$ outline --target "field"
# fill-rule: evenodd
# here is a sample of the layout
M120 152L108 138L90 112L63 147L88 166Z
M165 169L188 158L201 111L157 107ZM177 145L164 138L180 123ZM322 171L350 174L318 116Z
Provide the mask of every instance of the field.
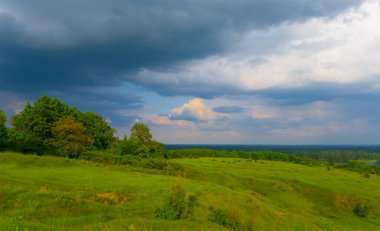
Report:
M358 173L323 167L312 167L277 161L251 161L235 158L217 158L173 159L168 161L184 166L184 170L177 172L169 172L125 165L102 164L80 160L43 156L25 155L14 153L0 153L0 230L228 230L221 222L210 218L213 210L223 211L225 218L234 221L239 229L261 230L380 230L380 177L374 176L367 178ZM156 209L162 207L169 191L170 185L180 184L184 186L188 195L193 194L197 199L193 214L188 218L180 220L169 220L156 217ZM357 206L368 206L368 216L362 218L353 212Z

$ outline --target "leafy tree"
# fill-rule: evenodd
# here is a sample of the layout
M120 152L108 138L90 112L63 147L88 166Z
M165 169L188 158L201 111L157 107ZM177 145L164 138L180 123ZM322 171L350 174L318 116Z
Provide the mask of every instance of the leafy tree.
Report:
M13 126L10 137L12 147L24 152L33 152L42 153L50 150L54 150L54 145L56 145L56 138L53 131L58 121L63 118L69 117L81 123L84 128L84 134L93 138L93 148L98 149L105 149L110 147L114 139L113 137L114 131L100 115L91 112L83 113L73 107L71 107L57 99L55 99L45 95L36 100L34 105L27 103L23 111L16 115L12 119L12 124Z
M131 135L129 139L125 136L122 140L118 141L118 151L120 155L135 155L143 158L152 157L161 157L165 155L164 145L152 139L152 134L151 136L150 130L148 126L142 123L137 123L132 126L131 131Z
M122 155L134 155L136 156L141 154L146 154L147 152L145 146L142 144L136 139L132 137L131 136L128 140L126 136L120 141L119 146L119 153Z
M58 121L53 129L53 133L55 138L55 145L58 149L60 154L71 157L78 157L80 154L88 149L89 145L93 143L93 138L85 133L85 128L82 124L78 122L72 117L64 117Z
M6 116L6 115L3 110L0 110L0 151L4 149L7 143L8 135L7 129L5 124L7 119Z
M131 136L130 134L131 139L135 139L142 144L147 145L151 143L152 139L152 135L150 132L150 128L146 125L142 123L136 123L132 126L131 131Z
M36 151L40 154L50 147L53 142L53 136L52 129L58 120L66 116L78 117L80 113L76 108L72 108L58 100L45 95L36 100L33 106L28 103L25 106L24 110L12 118L12 123L14 131L17 135L21 144L26 145L30 145L33 147L24 147L27 149L32 149L29 151Z
M92 136L94 140L93 146L97 149L105 149L110 148L112 143L114 140L114 134L115 130L111 128L103 118L99 115L95 113L91 112L85 112L87 113L83 113L80 117L80 122L82 122L86 129L85 128L85 133L88 135Z
M148 151L151 156L157 156L161 157L164 156L167 158L167 156L165 156L165 153L164 145L161 143L154 140L152 140L150 144L149 146L148 144Z
M37 147L39 140L38 138L34 136L31 132L22 132L14 129L14 128L10 128L8 134L8 139L9 147L13 149L14 150L19 151L24 153L36 151L36 152L41 154L42 153L42 149Z

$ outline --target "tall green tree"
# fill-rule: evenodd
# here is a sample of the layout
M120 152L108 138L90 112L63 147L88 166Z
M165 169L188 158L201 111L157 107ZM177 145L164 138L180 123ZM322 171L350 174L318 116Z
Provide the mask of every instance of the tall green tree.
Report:
M6 115L3 110L0 109L0 151L2 151L5 147L7 143L8 135L6 124L7 119L6 116Z
M36 100L33 106L28 103L25 106L24 110L12 118L13 132L17 138L17 142L24 146L25 151L34 151L41 153L50 148L53 141L53 135L52 128L55 127L56 122L60 119L67 116L77 117L81 114L77 109L70 107L66 104L62 103L59 99L52 98L46 95Z
M144 158L151 157L160 157L165 156L165 150L163 144L160 143L152 139L152 134L150 133L150 129L146 124L140 123L135 123L131 129L131 134L128 140L126 137L118 142L118 150L121 155L137 155Z
M103 117L95 113L91 112L88 112L81 114L79 121L85 126L85 133L88 135L92 136L94 140L93 145L96 149L105 149L110 148L112 143L114 140L114 136L115 130L111 128L108 124L103 118Z
M63 103L59 100L46 95L37 99L33 105L27 103L22 111L13 117L11 122L13 126L10 132L10 138L11 146L23 152L33 152L42 153L50 150L54 151L57 137L53 130L62 118L70 117L77 122L81 123L84 128L84 134L93 138L92 148L97 149L104 149L109 148L114 140L114 131L100 115L90 112L83 113L75 108Z
M52 130L55 138L54 145L57 148L60 155L72 157L77 157L83 152L87 150L89 146L93 141L92 137L86 134L85 133L85 128L82 124L78 122L72 117L65 117L60 119Z
M142 144L147 145L151 143L152 139L152 134L150 133L150 129L146 124L142 123L136 123L132 126L131 131L130 138L136 139L138 141Z
M140 154L142 148L142 144L135 139L136 138L131 138L127 139L126 135L119 143L119 154L122 155L136 155L136 156Z

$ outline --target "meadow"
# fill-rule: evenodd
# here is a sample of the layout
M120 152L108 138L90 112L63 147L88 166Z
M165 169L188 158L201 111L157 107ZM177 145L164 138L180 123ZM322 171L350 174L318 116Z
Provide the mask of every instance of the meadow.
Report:
M322 166L308 166L286 162L222 157L186 158L164 160L174 165L183 167L171 171L128 165L120 165L47 156L25 155L3 151L0 155L0 230L229 230L375 230L380 230L380 177L375 175L368 178L359 173ZM183 189L187 196L191 195L196 199L190 216L176 220L163 218L157 215L157 209L163 208L170 193L176 185Z

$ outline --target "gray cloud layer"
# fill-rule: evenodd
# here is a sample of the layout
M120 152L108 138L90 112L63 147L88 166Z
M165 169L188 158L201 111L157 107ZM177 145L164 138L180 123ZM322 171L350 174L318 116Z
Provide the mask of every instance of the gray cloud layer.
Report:
M330 16L342 10L355 5L361 2L356 0L332 1L327 0L311 1L288 0L284 1L264 0L248 1L244 0L236 1L125 1L82 0L73 2L61 0L52 2L44 0L29 2L18 0L0 2L0 85L2 89L38 92L52 89L56 90L74 86L94 86L115 85L127 79L124 73L132 73L143 67L165 66L185 60L222 52L226 46L247 29L264 28L287 21L303 20L311 17Z
M139 109L143 107L143 100L135 93L128 93L118 90L120 85L127 82L142 86L163 95L169 96L182 95L207 98L228 94L253 94L234 87L216 82L200 85L198 79L172 80L163 81L149 75L140 75L142 69L175 71L181 63L224 53L248 31L257 30L267 30L274 26L287 22L300 22L315 17L331 17L342 11L360 4L360 0L238 0L234 1L220 0L203 1L147 0L112 1L100 0L79 0L75 1L59 0L54 1L42 0L27 1L19 0L1 0L0 5L0 99L0 107L7 107L7 96L17 96L24 100L33 100L38 96L46 93L87 110L93 110L111 117L115 123L123 120L115 111L122 109ZM280 101L294 102L303 96L306 101L316 96L307 91L300 90L301 97L295 96L288 91L256 92L260 96ZM228 113L239 112L243 109L236 107L219 107L214 111ZM185 114L187 119L196 120L191 113ZM334 97L332 92L326 98ZM256 44L258 51L263 48Z

